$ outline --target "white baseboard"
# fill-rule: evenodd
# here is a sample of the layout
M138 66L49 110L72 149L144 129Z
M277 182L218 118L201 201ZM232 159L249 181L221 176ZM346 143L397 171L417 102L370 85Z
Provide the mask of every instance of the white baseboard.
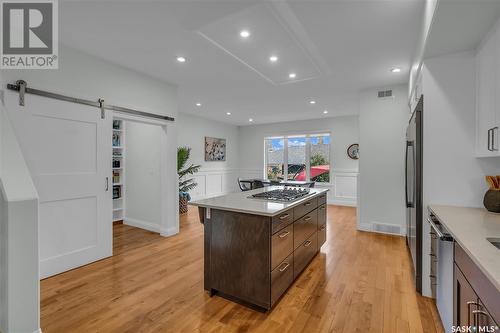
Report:
M357 203L354 199L354 201L347 201L332 199L333 200L328 200L327 204L331 205L344 206L353 207L357 207Z
M158 233L160 233L160 226L154 223L126 217L122 220L124 224L143 229Z
M166 229L161 228L160 231L160 235L164 237L169 237L175 235L179 233L179 229L176 227L172 227L168 228L164 228Z

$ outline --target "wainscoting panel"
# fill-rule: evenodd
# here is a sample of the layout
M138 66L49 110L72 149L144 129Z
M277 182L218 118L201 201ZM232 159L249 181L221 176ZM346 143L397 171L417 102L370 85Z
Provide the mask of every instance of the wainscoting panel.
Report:
M332 182L327 184L323 183L318 183L314 186L318 188L324 188L329 189L327 196L327 200L328 204L332 204L339 205L357 207L357 187L358 174L357 170L334 170L332 173ZM240 171L240 177L244 179L247 178L263 178L263 171L258 169L244 169Z
M198 184L198 185L191 193L192 200L197 200L229 193L239 191L237 182L238 176L238 169L212 169L206 170L201 170L193 177Z
M193 177L198 185L191 193L192 199L197 200L229 193L240 191L237 182L238 177L245 179L252 178L262 178L263 174L262 170L245 169L241 170L235 169L217 169L215 170L202 170ZM354 170L336 170L332 172L332 183L324 184L317 183L316 188L328 188L327 200L328 204L342 205L355 207L357 204L357 187L358 173Z

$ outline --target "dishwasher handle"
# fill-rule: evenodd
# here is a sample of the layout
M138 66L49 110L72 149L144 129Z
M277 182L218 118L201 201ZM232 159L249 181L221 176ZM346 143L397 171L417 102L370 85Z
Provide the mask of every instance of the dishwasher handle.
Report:
M452 236L446 233L443 233L441 229L439 228L437 224L441 225L440 224L438 221L436 225L436 222L431 218L426 219L436 233L440 240L452 242L454 240Z

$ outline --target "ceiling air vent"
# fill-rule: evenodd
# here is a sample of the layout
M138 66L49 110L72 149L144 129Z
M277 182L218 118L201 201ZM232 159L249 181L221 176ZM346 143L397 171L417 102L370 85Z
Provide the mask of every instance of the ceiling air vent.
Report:
M380 98L391 97L392 95L392 90L388 90L384 91L379 91L378 94L378 98Z

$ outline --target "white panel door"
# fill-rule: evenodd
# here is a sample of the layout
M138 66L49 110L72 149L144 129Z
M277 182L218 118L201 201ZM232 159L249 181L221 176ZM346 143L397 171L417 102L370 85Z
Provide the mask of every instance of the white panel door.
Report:
M6 92L6 107L8 111L39 195L39 225L40 271L41 278L57 274L112 255L112 207L110 175L111 161L111 115L108 110L105 119L101 119L98 108L32 95L26 95L26 106L22 107L18 105L18 93Z

